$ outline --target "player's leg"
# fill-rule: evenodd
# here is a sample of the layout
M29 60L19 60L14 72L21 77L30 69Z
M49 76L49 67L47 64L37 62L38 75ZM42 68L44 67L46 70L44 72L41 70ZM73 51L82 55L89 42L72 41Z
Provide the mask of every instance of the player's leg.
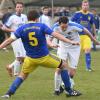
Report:
M12 77L14 72L14 66L19 66L17 67L16 67L18 72L19 69L18 69L20 66L20 61L17 59L15 59L15 61L8 65L7 66L6 68L10 76Z
M60 69L58 67L55 72L54 79L54 88L55 92L54 93L55 95L59 95L60 93L60 86L62 82Z
M70 96L78 96L82 94L76 91L71 89L71 87L69 75L67 69L68 71L68 67L65 65L67 64L62 61L57 57L53 55L48 55L44 60L41 65L49 68L59 68L61 72L61 77L63 81L65 86L65 90L68 94Z
M23 82L28 76L29 74L30 73L38 67L32 59L33 58L26 57L22 67L22 69L19 75L18 74L18 78L17 76L16 78L13 82L6 94L3 96L1 97L4 98L8 98L12 96Z
M85 36L84 43L84 47L83 47L85 54L86 69L89 71L91 71L91 41L89 37L87 36Z
M65 92L67 96L80 96L82 94L80 92L73 89L71 87L70 77L67 70L66 69L66 64L64 64L64 61L62 65L63 69L61 69L61 77L65 86Z
M25 48L24 50L23 44L22 44L20 39L17 40L12 43L13 50L14 52L14 54L16 58L14 62L8 66L7 67L8 72L12 77L13 73L16 77L18 75L20 71L20 67L22 63L24 58L26 55Z
M19 38L16 42L16 46L14 46L14 50L16 58L16 62L14 66L14 76L17 76L20 72L20 67L23 62L26 55L26 53L24 47L22 43L22 40L20 39Z
M69 64L70 68L69 72L71 84L71 87L72 89L75 84L74 81L74 79L73 79L76 73L76 71L79 59L80 53L80 47L75 48L71 49L67 52L70 52L68 53L69 57Z
M55 88L55 94L58 94L58 96L60 92L63 92L61 88L60 87L60 86L62 82L60 69L56 69L54 78ZM65 61L67 57L67 53L65 48L58 48L57 54L58 56L59 57ZM67 62L66 65L67 67Z

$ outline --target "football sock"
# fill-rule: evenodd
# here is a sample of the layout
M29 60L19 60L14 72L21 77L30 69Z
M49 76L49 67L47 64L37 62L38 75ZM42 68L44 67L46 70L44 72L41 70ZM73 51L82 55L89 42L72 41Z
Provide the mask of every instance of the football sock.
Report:
M69 75L67 70L62 70L61 73L61 77L63 82L65 86L65 89L68 93L71 89L71 85Z
M17 88L20 88L18 87L22 84L23 80L22 78L18 77L16 77L16 78L13 82L8 91L6 94L10 95L10 96L14 94L16 92Z
M20 70L20 64L21 66L20 61L16 60L15 59L14 66L14 74L15 76L19 74Z
M86 53L85 55L86 65L87 69L90 69L91 65L91 54L90 53Z
M59 91L61 82L62 82L61 75L62 74L58 74L56 71L55 73L55 78L54 76L55 84L55 91Z
M75 84L74 79L72 78L70 78L70 79L71 86L72 90Z

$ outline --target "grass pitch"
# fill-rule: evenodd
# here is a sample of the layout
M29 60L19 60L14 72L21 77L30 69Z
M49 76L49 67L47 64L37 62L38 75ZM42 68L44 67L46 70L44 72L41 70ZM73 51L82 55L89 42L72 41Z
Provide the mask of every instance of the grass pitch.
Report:
M95 70L92 72L88 72L85 70L85 66L84 55L81 55L80 58L79 64L75 78L75 84L76 82L75 89L76 89L80 91L84 95L82 95L78 97L66 97L66 95L64 93L59 96L55 96L53 95L54 89L54 69L48 69L42 68L40 67L33 72L29 77L17 91L16 94L11 97L10 100L99 100L100 98L100 50L95 51L97 52L92 52L92 68ZM5 52L1 50L0 53L0 96L5 94L15 77L11 78L9 76L6 70L6 65L10 63L14 60L14 58L12 50L8 51L10 52ZM0 100L2 100L1 97Z

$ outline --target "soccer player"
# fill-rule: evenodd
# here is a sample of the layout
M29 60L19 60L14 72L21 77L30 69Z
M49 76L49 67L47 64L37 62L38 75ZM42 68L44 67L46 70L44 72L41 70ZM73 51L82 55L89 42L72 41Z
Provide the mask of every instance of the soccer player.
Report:
M45 24L49 27L51 27L51 23L50 18L48 15L49 9L50 8L46 6L42 8L42 14L39 19L40 22Z
M16 5L16 9L15 7L16 12L12 15L10 17L6 23L4 24L2 28L4 31L11 32L11 34L14 34L14 31L19 27L24 24L28 21L27 18L28 17L24 14L22 14L24 5L23 4L22 2L17 2ZM14 75L17 76L18 75L20 70L20 66L23 61L23 60L26 55L26 53L22 43L22 41L20 38L18 39L11 44L14 52L15 57L15 61L8 65L7 68L7 69L11 77L13 73L12 74L12 69L14 69Z
M72 16L72 21L73 21L82 25L88 29L91 33L95 35L96 33L95 25L94 22L94 18L93 14L89 12L89 2L87 0L83 0L82 3L82 10L79 11L75 13L73 17ZM80 34L81 44L81 48L84 50L85 54L86 69L88 71L92 71L91 64L91 52L90 54L91 50L91 43L92 45L91 40L87 35L83 34Z
M19 38L21 38L26 51L26 55L24 62L22 66L22 69L20 73L13 82L6 94L1 98L8 98L12 96L23 82L28 76L31 72L35 70L38 66L42 66L47 67L56 68L61 70L61 76L63 81L65 85L65 89L68 94L68 96L78 96L82 94L75 90L73 90L71 89L70 84L69 77L66 65L63 61L58 58L53 56L49 54L49 52L46 41L46 34L51 35L65 42L68 42L74 45L79 45L79 42L75 42L66 38L62 35L56 32L53 32L49 27L44 24L38 22L39 20L39 13L35 10L31 10L33 11L29 11L28 16L29 23L25 24L18 28L14 34L11 34L11 37L5 41L0 45L0 49L3 49L1 48L5 47L14 41Z
M80 42L79 32L83 32L89 36L96 44L98 44L100 43L96 40L95 39L87 29L81 25L74 22L69 22L68 18L66 17L60 17L59 19L59 23L55 24L54 28L52 29L56 32L58 32L63 35L64 35L64 37L77 42ZM69 61L69 67L70 65L69 71L70 79L72 84L72 88L73 88L74 82L73 78L75 75L76 71L79 58L80 54L80 45L73 45L69 43L66 43L62 41L59 41L59 45L57 53L58 55L63 61L68 63ZM61 77L60 73L59 75L59 70L57 69L55 73L55 94L59 95L60 93Z

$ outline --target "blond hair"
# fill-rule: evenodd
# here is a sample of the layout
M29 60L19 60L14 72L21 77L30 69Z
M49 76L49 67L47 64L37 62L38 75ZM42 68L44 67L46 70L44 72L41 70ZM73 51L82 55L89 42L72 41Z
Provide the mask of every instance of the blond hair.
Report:
M82 3L86 3L90 1L87 0L83 0Z

